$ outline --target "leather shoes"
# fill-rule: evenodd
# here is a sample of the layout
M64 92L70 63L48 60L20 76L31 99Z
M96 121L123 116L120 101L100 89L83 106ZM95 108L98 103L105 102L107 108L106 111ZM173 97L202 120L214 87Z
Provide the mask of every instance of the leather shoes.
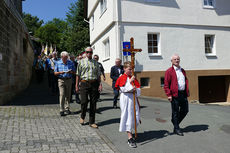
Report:
M117 109L117 105L113 105L113 108L116 109Z
M184 136L183 132L179 129L174 129L174 134L176 134L180 136Z
M65 110L65 111L67 115L71 114L71 111L69 110Z
M80 124L83 125L84 123L84 119L80 118Z
M98 128L98 126L94 123L95 124L90 124L89 126L93 128Z
M64 112L62 110L60 113L60 116L65 116Z

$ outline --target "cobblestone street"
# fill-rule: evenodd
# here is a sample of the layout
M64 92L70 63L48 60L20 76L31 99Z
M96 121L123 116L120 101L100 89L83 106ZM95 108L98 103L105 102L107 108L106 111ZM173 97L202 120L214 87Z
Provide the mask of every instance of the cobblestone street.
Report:
M113 152L103 139L98 135L97 130L93 129L88 126L81 126L79 123L79 115L71 115L64 117L60 117L58 114L58 109L57 105L53 106L32 106L28 107L18 106L1 106L0 109L0 147L1 153L14 152L26 153L27 152L72 152L87 153L94 152L96 153Z
M45 83L41 84L32 83L28 89L13 100L12 100L10 104L5 106L0 106L0 153L27 153L40 152L44 153L53 152L58 153L63 152L74 153L72 152L83 153L113 153L112 146L109 141L108 141L99 133L98 129L94 129L86 125L83 126L79 124L80 105L75 103L71 103L71 108L72 114L64 117L59 116L59 111L58 96L51 96L49 93Z

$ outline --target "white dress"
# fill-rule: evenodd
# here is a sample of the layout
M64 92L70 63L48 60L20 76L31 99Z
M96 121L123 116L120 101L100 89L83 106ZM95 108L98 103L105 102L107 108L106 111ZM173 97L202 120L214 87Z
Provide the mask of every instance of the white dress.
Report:
M130 80L128 76L126 82L126 83L124 87L120 87L120 103L121 115L119 131L122 132L128 131L131 132L134 127L134 110L133 93L133 87L130 83ZM138 125L140 120L139 105L138 107L137 99L135 98L136 114L136 125ZM135 96L136 97L140 96L141 91L140 88L136 88L136 92Z

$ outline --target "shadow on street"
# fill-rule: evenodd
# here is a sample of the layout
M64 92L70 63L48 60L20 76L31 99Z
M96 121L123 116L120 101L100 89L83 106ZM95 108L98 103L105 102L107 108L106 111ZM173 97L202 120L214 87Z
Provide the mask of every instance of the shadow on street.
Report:
M36 105L42 105L53 104L57 104L59 103L58 98L58 93L54 94L51 94L51 90L50 92L48 86L48 81L47 76L48 75L44 74L43 81L40 83L37 82L34 76L33 76L29 86L23 91L17 95L7 104L5 105L11 106L9 105L17 106Z
M210 125L191 125L186 127L183 129L184 134L185 133L192 132L198 132L208 130L209 126Z

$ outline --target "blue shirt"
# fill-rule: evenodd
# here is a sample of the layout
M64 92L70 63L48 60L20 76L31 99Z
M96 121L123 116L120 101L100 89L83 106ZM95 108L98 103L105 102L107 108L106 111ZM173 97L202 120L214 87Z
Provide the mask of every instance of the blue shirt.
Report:
M46 66L47 69L51 69L51 61L48 57L45 62Z
M62 60L59 60L59 61L55 63L55 68L54 72L64 72L62 71L66 72L71 71L69 70L75 71L75 67L73 62L69 60L68 59L66 64L64 64ZM71 78L72 76L72 74L70 73L66 73L58 75L59 78Z

